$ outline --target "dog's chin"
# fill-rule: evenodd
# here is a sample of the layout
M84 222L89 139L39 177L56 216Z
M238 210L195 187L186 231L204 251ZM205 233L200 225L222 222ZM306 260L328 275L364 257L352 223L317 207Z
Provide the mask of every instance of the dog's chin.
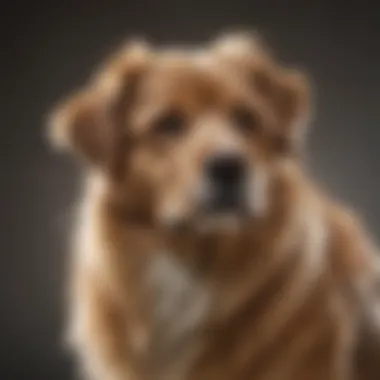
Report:
M230 212L218 212L206 214L201 216L195 221L194 226L196 230L200 233L232 233L236 233L243 228L249 219L248 215L240 212L228 211Z
M221 233L226 234L235 234L242 230L254 217L251 215L238 211L224 211L222 212L216 212L198 213L191 216L174 218L165 222L165 227L175 232L190 231L201 235L212 234L217 234Z
M251 225L262 218L264 209L260 209L246 202L239 202L234 205L220 206L214 203L197 202L192 204L191 206L187 204L188 207L174 207L166 208L164 213L159 214L159 224L165 229L174 232L179 232L188 231L199 234L232 233L236 233Z

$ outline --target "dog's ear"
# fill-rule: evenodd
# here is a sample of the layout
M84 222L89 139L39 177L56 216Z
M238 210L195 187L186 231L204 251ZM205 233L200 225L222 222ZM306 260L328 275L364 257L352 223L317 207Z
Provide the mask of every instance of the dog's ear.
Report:
M280 133L296 140L300 139L303 135L310 116L310 82L305 73L298 70L285 67L281 65L274 59L272 54L262 40L257 34L239 33L225 35L218 39L214 45L218 54L241 71L247 73L247 79L252 83L254 90L259 92L266 100L270 105L275 117L275 123Z
M253 78L254 84L266 97L273 107L275 114L276 131L285 138L287 138L292 145L297 145L304 140L304 136L307 130L307 125L310 118L310 92L309 81L304 73L297 69L292 69L276 66L264 67L254 73Z
M143 43L132 43L120 51L106 63L90 81L90 83L57 106L49 118L48 133L51 142L55 147L66 150L70 150L86 159L91 165L100 165L105 162L113 149L117 138L117 123L118 113L126 111L120 107L127 107L127 102L136 86L136 82L148 64L149 49Z

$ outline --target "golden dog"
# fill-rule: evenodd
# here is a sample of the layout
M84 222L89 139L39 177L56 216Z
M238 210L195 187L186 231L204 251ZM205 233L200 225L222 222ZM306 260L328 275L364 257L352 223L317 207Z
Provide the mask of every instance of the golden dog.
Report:
M107 62L84 89L71 97L54 111L50 131L53 142L60 147L69 148L82 157L87 169L87 180L81 210L76 227L71 270L69 337L90 379L105 380L368 380L380 377L379 321L376 289L379 269L375 250L356 217L345 208L332 201L310 180L302 163L302 144L310 111L310 92L306 75L281 65L254 36L229 35L198 48L177 48L157 49L140 42L132 43Z

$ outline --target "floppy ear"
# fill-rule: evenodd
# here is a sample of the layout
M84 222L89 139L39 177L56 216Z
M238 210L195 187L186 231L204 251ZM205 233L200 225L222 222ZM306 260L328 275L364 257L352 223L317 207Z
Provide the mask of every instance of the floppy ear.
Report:
M259 92L266 100L274 112L274 116L277 132L284 135L293 140L298 140L304 135L306 124L308 123L310 107L310 94L309 81L304 73L298 70L290 69L283 66L276 62L271 53L257 34L238 33L223 36L216 41L216 51L225 59L240 70L246 73L248 79L252 84L255 90Z
M49 136L54 146L60 149L69 149L79 154L88 160L93 163L100 163L105 157L112 144L112 127L108 125L109 121L106 109L108 104L106 99L94 89L85 89L73 95L67 100L60 104L52 114L49 127Z
M145 68L147 61L148 51L146 47L140 44L133 44L124 49L111 59L90 82L86 87L71 96L56 107L49 120L49 135L51 143L56 147L65 150L70 150L84 158L92 165L102 165L107 159L114 148L118 137L117 130L121 126L115 125L124 120L118 120L118 112L125 111L121 107L127 107L126 99L130 97L137 79Z
M275 115L276 132L281 136L285 138L293 145L298 144L302 141L307 130L307 126L310 116L310 93L309 82L305 74L300 71L276 66L271 66L255 70L253 76L254 84L259 91L265 95L267 100L271 105Z

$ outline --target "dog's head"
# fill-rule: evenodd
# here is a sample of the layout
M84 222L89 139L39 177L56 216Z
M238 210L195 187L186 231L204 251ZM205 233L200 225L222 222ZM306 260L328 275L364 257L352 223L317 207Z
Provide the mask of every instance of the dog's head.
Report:
M53 116L51 129L54 141L61 146L70 147L85 158L90 166L102 175L123 200L125 208L136 211L163 225L174 226L182 222L198 226L208 222L212 225L228 220L243 220L247 218L263 218L273 206L275 185L287 162L296 162L295 153L299 147L308 113L308 83L301 73L279 65L255 38L244 36L229 36L197 49L155 49L140 43L131 45L111 59L85 88L59 107Z

